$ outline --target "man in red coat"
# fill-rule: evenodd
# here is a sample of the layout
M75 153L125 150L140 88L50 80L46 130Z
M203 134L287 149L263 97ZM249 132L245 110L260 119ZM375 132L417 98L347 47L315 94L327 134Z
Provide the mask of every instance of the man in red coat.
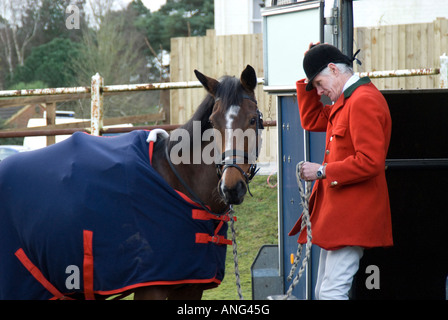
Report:
M324 159L322 164L306 162L301 166L300 175L304 180L315 181L309 207L311 218L313 243L321 248L316 293L317 299L347 299L353 278L359 267L359 262L365 248L393 246L389 199L385 173L385 162L391 135L391 119L387 103L384 97L368 78L359 78L351 68L354 58L350 59L335 47L327 44L311 45L304 58L303 65L307 78L296 82L299 111L303 128L309 131L326 131L326 143ZM322 93L332 100L334 104L324 106L319 100ZM294 235L300 231L301 217L289 234ZM298 242L306 243L306 230L300 234Z

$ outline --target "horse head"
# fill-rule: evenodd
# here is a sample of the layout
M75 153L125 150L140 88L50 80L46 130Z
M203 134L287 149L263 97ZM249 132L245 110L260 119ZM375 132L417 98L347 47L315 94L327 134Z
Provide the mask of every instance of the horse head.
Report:
M216 165L219 179L218 188L219 193L227 204L241 204L248 189L249 183L256 173L256 163L261 145L261 131L263 127L262 115L258 108L254 93L257 83L257 78L254 70L249 64L241 74L240 79L233 77L224 77L219 81L209 77L195 70L196 76L207 91L215 100L209 121L215 133L216 150L220 156L216 157Z

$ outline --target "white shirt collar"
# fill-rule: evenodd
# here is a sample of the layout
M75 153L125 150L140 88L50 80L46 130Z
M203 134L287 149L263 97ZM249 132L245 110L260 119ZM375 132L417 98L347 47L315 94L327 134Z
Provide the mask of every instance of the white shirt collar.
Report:
M343 92L352 85L357 82L360 78L358 75L355 74L351 76L345 84L343 88Z

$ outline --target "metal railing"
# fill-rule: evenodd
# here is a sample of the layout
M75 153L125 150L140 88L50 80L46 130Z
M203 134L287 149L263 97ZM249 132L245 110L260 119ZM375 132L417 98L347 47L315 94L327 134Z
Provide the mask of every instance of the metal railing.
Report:
M198 81L136 84L118 85L113 85L103 86L104 79L97 73L91 78L91 86L70 87L35 89L13 90L8 90L0 91L0 98L11 98L35 96L69 95L72 94L86 94L90 95L91 103L91 115L89 127L64 128L53 128L45 129L41 127L35 129L29 128L25 130L6 130L0 131L0 138L39 136L51 136L72 134L78 131L84 131L94 135L100 135L104 133L119 133L142 129L149 130L159 128L171 131L182 125L180 124L174 124L122 127L104 128L103 105L103 98L105 94L112 94L122 92L133 92L157 90L187 89L194 88L201 88L202 84ZM277 121L264 121L264 126L275 126ZM260 85L264 82L263 78L257 78Z
M379 78L405 77L413 76L432 75L436 75L440 74L440 68L422 68L420 69L413 69L395 70L377 71L365 72L361 72L357 73L360 77Z
M91 86L34 89L14 90L6 90L0 91L0 98L11 98L35 96L69 95L72 94L89 94L91 99L91 112L90 127L64 128L55 128L53 127L46 129L42 127L34 129L30 128L25 130L0 130L0 138L38 136L49 136L73 134L78 131L84 131L94 135L100 135L104 133L118 133L141 129L149 130L157 128L161 128L169 131L175 129L182 124L173 124L106 128L103 127L104 120L103 113L103 95L123 92L133 92L157 90L186 89L203 87L199 81L136 84L118 85L113 85L103 86L104 80L98 73L92 76ZM448 82L445 75L448 62L444 61L441 65L441 68L429 68L398 70L363 72L357 74L361 77L368 76L372 78L379 78L402 77L441 74L441 88L444 88ZM264 121L265 127L276 126L276 120ZM258 84L264 84L264 79L258 77Z

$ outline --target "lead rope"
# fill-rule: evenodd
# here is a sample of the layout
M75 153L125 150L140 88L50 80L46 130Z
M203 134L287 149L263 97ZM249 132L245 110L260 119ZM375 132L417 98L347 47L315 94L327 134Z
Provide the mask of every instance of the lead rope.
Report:
M232 243L233 251L234 263L236 282L237 289L238 295L240 300L244 300L243 298L240 280L239 266L238 261L237 251L236 234L234 224L234 220L233 216L234 212L233 207L231 204L229 210L230 226L232 234Z
M287 300L291 298L294 287L298 284L301 277L304 271L310 255L312 242L311 226L309 210L309 200L311 193L311 181L305 181L305 190L300 177L300 169L304 161L302 161L297 164L296 169L296 177L299 189L301 205L302 205L303 211L301 227L301 233L306 226L307 230L307 239L305 255L300 268L296 276L290 286L285 296L282 296L283 300ZM299 243L296 255L289 275L287 279L290 282L296 270L302 254L303 245Z

